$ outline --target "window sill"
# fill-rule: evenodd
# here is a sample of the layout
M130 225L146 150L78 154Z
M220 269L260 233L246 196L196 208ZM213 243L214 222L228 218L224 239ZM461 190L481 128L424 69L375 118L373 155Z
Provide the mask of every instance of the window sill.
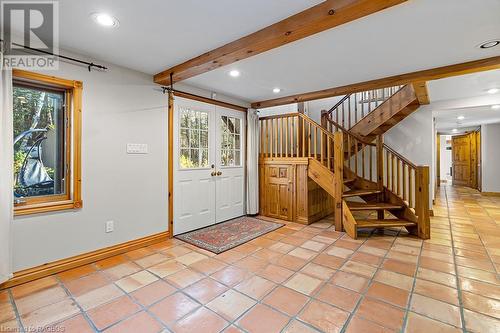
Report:
M14 207L14 216L21 216L26 215L43 213L59 211L75 209L80 209L83 205L82 201L64 200L64 201L41 203L35 204L21 205Z

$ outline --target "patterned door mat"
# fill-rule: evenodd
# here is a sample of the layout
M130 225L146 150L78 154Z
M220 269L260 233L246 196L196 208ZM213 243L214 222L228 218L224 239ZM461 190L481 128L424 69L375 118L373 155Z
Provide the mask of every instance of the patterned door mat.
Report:
M283 226L283 224L266 221L251 217L244 216L204 228L178 235L175 237L188 243L217 254L221 253L245 243L260 236L275 230Z

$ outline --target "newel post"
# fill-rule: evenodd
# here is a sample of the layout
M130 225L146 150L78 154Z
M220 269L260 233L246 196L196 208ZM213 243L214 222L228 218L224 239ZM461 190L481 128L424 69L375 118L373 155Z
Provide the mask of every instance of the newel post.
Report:
M343 223L342 204L343 200L342 197L344 184L343 181L343 168L344 162L343 139L343 132L334 132L334 185L335 193L334 200L335 208L334 215L335 231L343 231Z
M327 123L328 111L324 110L322 110L321 113L321 126L326 129L328 129L327 127Z
M418 166L416 170L416 188L417 192L415 205L416 213L418 220L418 237L422 239L430 239L430 219L429 206L430 198L429 193L430 177L429 166Z

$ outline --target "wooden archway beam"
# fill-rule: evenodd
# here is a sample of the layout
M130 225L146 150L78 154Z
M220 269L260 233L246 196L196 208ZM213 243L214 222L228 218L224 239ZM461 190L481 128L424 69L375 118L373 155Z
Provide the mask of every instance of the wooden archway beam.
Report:
M316 91L293 95L269 100L255 102L250 106L253 108L264 108L301 102L338 96L358 92L387 87L434 80L484 71L500 69L500 56L488 58L425 70L419 71L378 79L342 86Z
M171 73L173 77L173 83L187 79L233 63L318 33L355 20L407 1L408 0L327 0L319 4L289 17L283 20L237 40L203 54L159 73L154 76L154 83L166 85L171 85Z

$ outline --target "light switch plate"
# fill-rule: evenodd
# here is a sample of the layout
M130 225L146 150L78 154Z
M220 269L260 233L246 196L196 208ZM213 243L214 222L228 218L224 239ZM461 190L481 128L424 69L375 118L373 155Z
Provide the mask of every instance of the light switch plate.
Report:
M148 146L147 144L133 143L128 143L126 147L127 154L148 154Z
M105 224L105 232L108 233L113 232L114 230L114 221L106 221Z

